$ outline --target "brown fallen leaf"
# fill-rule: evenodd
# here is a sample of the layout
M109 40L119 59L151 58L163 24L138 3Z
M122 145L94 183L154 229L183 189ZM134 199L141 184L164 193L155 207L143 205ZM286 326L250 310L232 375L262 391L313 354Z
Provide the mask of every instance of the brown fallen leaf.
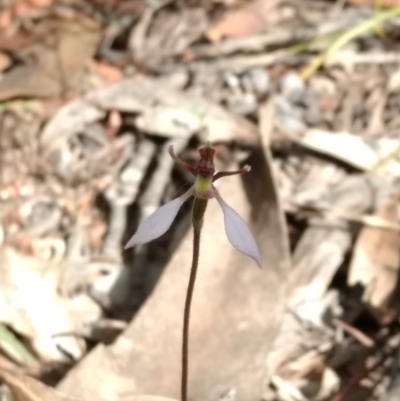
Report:
M27 3L33 6L33 7L42 8L50 6L53 2L55 0L23 0Z
M364 302L377 311L387 309L398 279L400 264L400 233L396 231L367 226L363 228L359 236L355 245L350 267L348 279L348 284L352 286L359 284L365 287L363 295ZM391 198L381 209L377 211L376 216L387 221L397 221L397 211L398 195ZM384 318L385 314L381 317Z
M238 176L220 181L219 189L225 200L246 220L250 221L263 255L263 270L259 270L254 263L231 247L226 239L222 222L222 213L216 201L210 201L207 209L202 237L200 263L191 320L189 395L191 400L217 399L229 390L235 392L235 400L240 401L261 398L267 381L267 356L272 342L278 329L280 317L284 308L284 293L289 266L287 249L270 168L262 151L258 147L249 161L253 171L246 176L244 189ZM182 314L192 252L192 233L189 232L167 267L157 286L125 332L110 346L99 346L76 366L59 385L60 390L76 395L81 393L87 398L101 400L116 400L126 393L154 393L176 398L179 394Z
M0 369L0 379L9 387L15 401L72 401L72 399L58 392L52 388L47 386L39 381L23 374L17 371L11 371Z
M52 4L54 0L17 0L6 9L0 13L0 27L3 29L7 29L12 24L13 20L20 18L37 16L38 12L40 13L41 9L44 9L48 7Z
M105 84L110 84L118 81L122 79L123 75L122 71L118 68L108 64L106 62L96 61L91 61L90 64L90 68L102 78Z
M18 371L10 370L0 369L0 379L9 387L14 400L15 401L86 401L82 399L71 397L56 390L31 377L24 375ZM136 396L131 396L122 398L118 401L177 401L172 399L163 397L147 395L140 395Z
M60 96L61 92L61 88L60 81L40 70L35 66L19 66L12 69L4 75L4 79L0 81L0 102L8 101L12 99L29 97L36 98Z
M89 19L77 21L64 20L44 22L40 27L39 36L44 32L54 40L54 46L50 46L46 43L34 44L23 51L36 62L19 65L5 73L0 83L0 101L5 101L13 98L26 97L56 97L69 92L81 91L81 75L84 67L92 58L96 51L100 38L100 30L97 23Z
M277 24L281 20L288 17L288 8L280 9L281 1L279 0L257 0L236 10L228 11L221 21L218 22L206 32L206 36L210 41L215 43L220 41L225 38L236 38L249 36L258 32L265 28L268 24L269 26Z

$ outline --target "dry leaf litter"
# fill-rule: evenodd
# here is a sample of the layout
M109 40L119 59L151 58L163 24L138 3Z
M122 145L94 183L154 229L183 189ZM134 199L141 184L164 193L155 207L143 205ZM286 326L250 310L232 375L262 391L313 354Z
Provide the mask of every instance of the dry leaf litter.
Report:
M209 140L217 150L219 170L249 163L253 171L243 179L233 178L220 183L227 200L250 225L260 247L264 265L261 273L227 246L219 209L210 205L206 215L198 281L191 324L190 399L214 401L358 401L371 400L394 401L400 398L399 252L400 98L400 1L361 0L345 2L282 0L93 0L1 0L0 11L0 376L3 386L0 396L5 400L114 400L159 401L179 398L181 315L191 257L190 204L184 206L170 231L153 243L124 251L123 246L141 221L192 184L191 178L175 167L166 150L172 145L182 159L195 163L197 148Z

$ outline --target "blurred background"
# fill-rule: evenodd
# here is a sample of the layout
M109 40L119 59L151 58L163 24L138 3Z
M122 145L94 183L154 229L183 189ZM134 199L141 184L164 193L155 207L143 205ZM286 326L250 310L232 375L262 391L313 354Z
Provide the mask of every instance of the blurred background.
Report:
M231 248L225 236L221 211L212 199L207 210L191 326L189 399L198 401L400 401L400 344L399 303L400 234L399 213L400 183L400 0L1 0L0 5L0 375L2 400L116 400L155 401L155 396L179 399L181 320L191 260L190 200L183 206L170 230L152 243L125 250L124 246L143 219L190 187L194 179L172 161L167 151L170 145L185 162L197 165L199 147L209 140L217 151L216 168L226 170L249 164L253 171L242 177L229 177L217 183L222 196L250 225L263 255L263 270Z

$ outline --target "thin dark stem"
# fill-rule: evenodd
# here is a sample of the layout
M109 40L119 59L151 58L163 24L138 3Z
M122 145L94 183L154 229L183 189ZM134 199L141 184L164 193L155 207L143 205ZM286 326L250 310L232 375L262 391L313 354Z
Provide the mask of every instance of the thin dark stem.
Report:
M188 366L188 360L189 354L188 350L189 336L189 326L191 306L199 259L201 225L195 226L194 224L193 257L186 297L184 312L183 332L182 347L182 366L181 389L181 401L187 401Z

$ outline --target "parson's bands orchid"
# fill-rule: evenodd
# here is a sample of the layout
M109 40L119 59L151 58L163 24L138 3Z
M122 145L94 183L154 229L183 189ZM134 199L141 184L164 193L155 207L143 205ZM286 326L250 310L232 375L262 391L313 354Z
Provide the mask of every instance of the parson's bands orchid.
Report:
M189 172L195 177L195 182L193 186L181 196L163 205L150 216L140 224L136 232L128 242L124 248L147 243L163 235L171 226L179 210L185 201L192 196L196 198L209 200L215 197L221 207L223 212L226 235L231 244L239 251L255 260L261 268L261 258L259 250L255 240L250 230L244 221L222 198L218 191L212 183L222 177L246 173L250 171L250 167L246 166L242 169L234 171L225 171L215 172L214 161L215 149L208 144L199 149L200 156L200 160L196 168L185 162L175 155L172 147L169 148L169 152L174 161Z

